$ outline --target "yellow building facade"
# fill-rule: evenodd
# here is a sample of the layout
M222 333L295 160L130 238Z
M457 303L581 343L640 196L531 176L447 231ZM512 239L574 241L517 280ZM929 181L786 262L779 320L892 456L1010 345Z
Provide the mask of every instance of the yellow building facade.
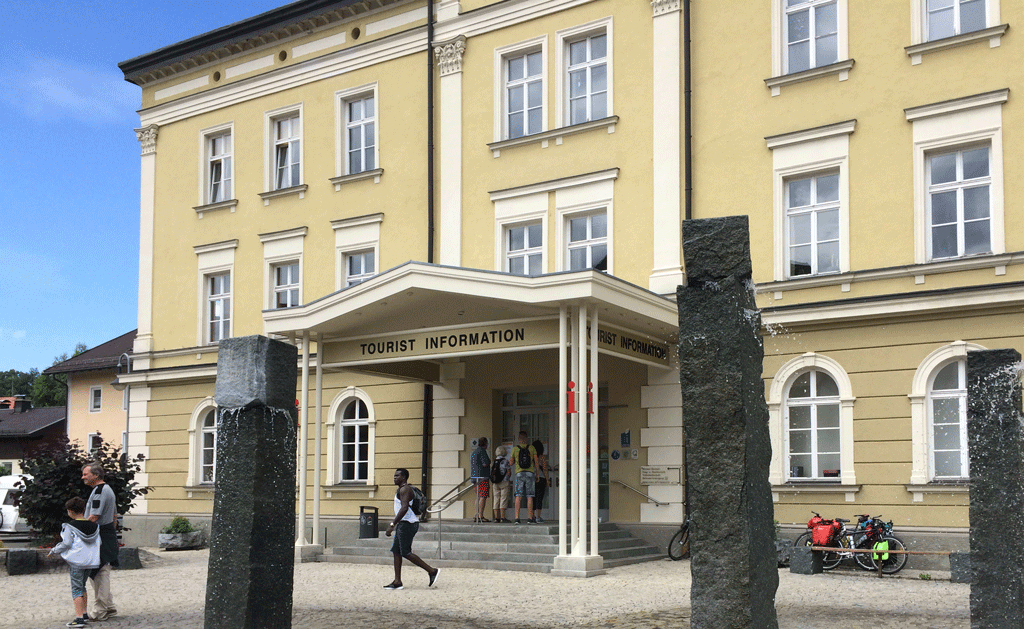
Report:
M300 527L307 543L353 534L360 505L391 509L390 472L401 465L436 499L466 480L475 439L510 445L521 428L548 447L558 480L542 514L561 523L567 571L588 572L596 565L586 526L566 528L575 511L623 523L655 539L684 518L683 448L673 295L682 280L680 221L744 213L750 218L754 278L766 333L764 374L774 449L770 479L779 522L796 530L815 508L827 515L884 514L906 535L963 537L967 523L963 358L972 348L1022 347L1024 229L1018 219L1019 116L1012 94L1022 76L1012 30L1020 9L1004 0L955 0L953 10L933 0L723 2L543 0L439 2L342 0L332 3L298 2L119 64L127 79L142 88L139 325L131 382L131 452L146 454L145 483L155 488L137 508L138 517L160 523L174 514L210 514L214 478L216 342L232 335L267 334L300 347ZM572 380L579 401L593 383L594 411L571 414L566 394ZM472 515L470 499L450 507L443 517Z

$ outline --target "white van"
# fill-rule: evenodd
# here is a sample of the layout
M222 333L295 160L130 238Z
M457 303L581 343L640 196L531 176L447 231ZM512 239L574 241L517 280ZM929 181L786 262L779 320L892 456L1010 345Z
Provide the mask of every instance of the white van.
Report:
M25 521L19 517L18 509L14 504L14 497L22 488L15 488L16 485L33 478L28 475L9 475L0 477L0 533L26 532L30 530Z

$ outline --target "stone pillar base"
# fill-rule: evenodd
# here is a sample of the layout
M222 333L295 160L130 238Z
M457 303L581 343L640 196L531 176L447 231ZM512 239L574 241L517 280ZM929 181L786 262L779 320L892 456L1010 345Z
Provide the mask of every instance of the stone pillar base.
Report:
M949 559L951 576L950 580L954 583L971 583L971 556L970 551L950 552Z
M603 566L603 557L599 555L587 556L561 555L554 558L553 570L549 573L554 576L577 577L586 578L601 575L607 573Z
M812 551L809 547L797 545L793 547L790 557L790 573L807 575L820 574L823 572L823 553L818 551Z
M324 550L323 545L304 544L296 544L295 549L295 564L303 563L316 562L318 557L323 554Z

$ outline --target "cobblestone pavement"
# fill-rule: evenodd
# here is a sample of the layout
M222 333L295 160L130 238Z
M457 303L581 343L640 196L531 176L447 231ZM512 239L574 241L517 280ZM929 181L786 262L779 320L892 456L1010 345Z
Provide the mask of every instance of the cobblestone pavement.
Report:
M345 628L432 629L506 629L512 621L517 627L577 627L585 629L645 629L689 627L689 563L666 560L612 569L605 575L589 579L558 578L546 574L443 568L436 589L428 589L426 573L408 564L403 572L404 591L384 591L381 586L392 579L391 566L309 563L296 566L293 626L297 629ZM850 571L811 576L795 575L782 569L776 603L781 629L794 629L846 625L909 629L969 629L969 586L941 580L922 580L912 571L903 578L879 579ZM96 625L97 629L157 628L194 629L202 628L208 551L151 551L144 554L145 570L114 572L111 584L120 615ZM57 573L10 577L0 571L0 598L4 603L0 628L37 629L62 627L73 616L67 574Z

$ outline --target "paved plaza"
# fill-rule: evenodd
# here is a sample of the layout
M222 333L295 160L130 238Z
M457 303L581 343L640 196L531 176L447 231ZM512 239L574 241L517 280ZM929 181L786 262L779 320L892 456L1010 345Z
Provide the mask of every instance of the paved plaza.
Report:
M297 629L345 628L434 629L504 629L515 627L567 627L633 629L689 627L689 563L665 560L611 569L606 575L588 579L553 577L546 574L443 568L436 589L428 589L426 573L408 564L403 571L404 591L385 591L381 587L392 580L392 566L325 563L296 565L293 626ZM781 569L777 605L780 629L844 626L913 629L967 629L969 625L969 585L948 583L948 574L932 573L933 580L921 580L919 571L906 570L906 577L878 579L865 573L842 572L803 577ZM202 625L208 551L165 551L146 549L143 570L114 572L112 585L119 616L93 626L104 629L157 628L200 629ZM73 616L67 575L63 572L13 577L0 576L0 600L5 602L0 628L37 629L62 627ZM381 554L388 552L382 540Z

